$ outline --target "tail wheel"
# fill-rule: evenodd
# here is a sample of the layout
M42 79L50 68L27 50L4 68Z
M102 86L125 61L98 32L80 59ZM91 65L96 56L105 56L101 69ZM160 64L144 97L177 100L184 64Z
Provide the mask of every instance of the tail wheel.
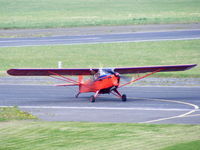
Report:
M124 93L122 96L122 100L123 102L127 101L126 95Z
M90 102L93 102L91 103L95 102L95 97L93 96L90 97Z

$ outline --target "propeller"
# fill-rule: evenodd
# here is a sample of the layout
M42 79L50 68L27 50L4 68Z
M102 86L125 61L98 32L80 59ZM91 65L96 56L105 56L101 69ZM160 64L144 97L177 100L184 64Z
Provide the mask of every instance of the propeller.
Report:
M112 74L119 77L124 80L128 82L132 80L132 77L127 76L123 75L121 75L117 72L114 72L114 69L105 69L104 71L110 74Z

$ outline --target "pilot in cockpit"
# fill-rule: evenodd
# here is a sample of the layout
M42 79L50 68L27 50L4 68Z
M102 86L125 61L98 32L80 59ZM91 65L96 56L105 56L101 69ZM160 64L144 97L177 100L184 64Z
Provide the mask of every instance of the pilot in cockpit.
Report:
M95 80L101 77L103 77L109 74L104 70L103 69L99 69L97 73L96 73L93 71L90 72L93 74L93 80Z

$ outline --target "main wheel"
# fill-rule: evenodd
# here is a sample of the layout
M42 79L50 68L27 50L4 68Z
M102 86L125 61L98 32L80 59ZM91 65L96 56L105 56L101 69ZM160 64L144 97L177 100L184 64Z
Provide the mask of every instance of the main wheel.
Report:
M127 101L126 95L124 93L122 96L122 100L123 102Z
M90 97L90 102L93 102L91 103L95 102L95 97L93 96Z

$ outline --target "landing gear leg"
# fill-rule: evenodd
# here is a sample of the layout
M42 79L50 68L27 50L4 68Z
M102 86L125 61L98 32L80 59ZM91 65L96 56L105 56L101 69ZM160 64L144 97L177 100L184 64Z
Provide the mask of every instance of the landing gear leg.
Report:
M75 97L78 98L79 94L80 96L80 91L79 93L77 93Z
M123 102L127 101L126 95L124 94L123 95L120 94L119 91L116 89L113 90L117 95L116 96L120 97L122 99ZM115 95L115 94L114 95Z

